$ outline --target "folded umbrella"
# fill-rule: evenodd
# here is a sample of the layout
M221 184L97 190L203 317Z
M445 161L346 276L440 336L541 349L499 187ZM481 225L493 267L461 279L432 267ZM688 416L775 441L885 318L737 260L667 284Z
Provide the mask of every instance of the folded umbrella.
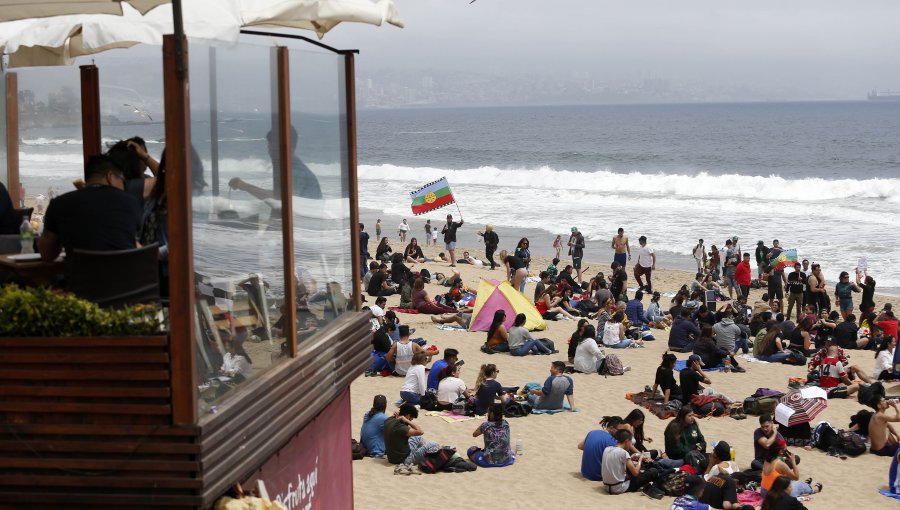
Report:
M827 398L816 397L808 398L804 397L800 390L793 390L780 398L775 411L775 421L783 425L790 426L810 422L816 418L819 414L827 408Z

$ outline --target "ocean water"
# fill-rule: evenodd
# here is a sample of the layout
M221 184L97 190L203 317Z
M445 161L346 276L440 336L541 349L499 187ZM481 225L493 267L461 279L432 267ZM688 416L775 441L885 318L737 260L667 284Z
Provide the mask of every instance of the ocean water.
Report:
M709 247L737 234L745 251L752 251L757 241L779 239L783 247L798 249L800 256L821 263L830 283L840 271L855 269L859 257L865 257L880 290L900 291L900 143L900 104L848 103L793 103L518 107L512 108L382 110L358 112L360 206L392 216L412 218L408 193L437 178L446 176L467 222L492 223L499 229L545 232L548 246L554 234L565 234L576 224L590 242L586 258L592 260L592 246L605 248L617 228L623 226L633 239L645 234L660 255L660 266L690 267L690 249L701 236ZM29 196L70 189L69 182L81 176L81 134L73 128L34 128L21 133L21 174ZM262 142L270 121L220 113L222 186L233 175L264 182L272 168ZM340 169L316 151L325 146L301 131L300 154L321 180L338 180ZM104 127L106 140L137 134L147 138L151 152L158 156L164 146L162 123ZM427 217L440 222L448 211L457 214L454 205L412 220L414 233ZM202 155L209 141L195 135L194 141ZM241 210L240 197L234 196L233 208ZM334 155L333 146L320 152Z
M408 193L437 178L447 177L465 219L477 223L492 223L498 228L531 228L546 232L549 240L577 225L589 241L607 245L618 227L624 227L633 240L645 234L654 248L680 262L673 265L660 256L660 265L685 267L698 237L719 247L734 234L740 237L743 250L752 252L757 241L778 239L783 247L797 249L800 256L821 263L830 283L840 271L856 268L859 257L867 257L869 271L882 290L900 288L900 144L900 104L838 103L584 106L368 111L359 113L360 206L399 216L411 216ZM423 216L438 221L457 207L451 206Z

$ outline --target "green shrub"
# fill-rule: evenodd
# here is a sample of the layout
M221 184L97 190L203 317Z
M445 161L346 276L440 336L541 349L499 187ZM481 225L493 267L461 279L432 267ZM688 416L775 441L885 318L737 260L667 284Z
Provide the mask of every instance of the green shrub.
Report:
M109 336L134 336L160 334L160 326L157 307L153 305L138 305L121 309L102 309L96 304L67 293L59 293L42 288L21 288L15 285L0 286L0 336L7 337Z

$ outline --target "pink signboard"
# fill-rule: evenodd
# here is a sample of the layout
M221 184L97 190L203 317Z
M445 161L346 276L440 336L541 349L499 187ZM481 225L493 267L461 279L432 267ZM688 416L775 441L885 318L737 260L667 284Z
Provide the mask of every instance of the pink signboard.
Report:
M351 454L350 449L350 401L348 388L339 396L256 472L251 477L244 486L249 488L259 479L263 480L271 500L280 502L288 510L349 510L353 507Z

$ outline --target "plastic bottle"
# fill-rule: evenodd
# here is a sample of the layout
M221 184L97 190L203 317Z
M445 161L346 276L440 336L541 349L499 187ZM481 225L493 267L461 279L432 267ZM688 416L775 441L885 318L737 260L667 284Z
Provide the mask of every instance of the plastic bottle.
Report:
M23 216L23 220L20 226L21 253L26 254L34 253L33 243L34 241L34 231L27 216Z
M516 455L519 456L524 454L524 442L522 438L518 437L516 441Z
M730 372L732 371L732 367L730 358L726 358L724 361L724 372Z

